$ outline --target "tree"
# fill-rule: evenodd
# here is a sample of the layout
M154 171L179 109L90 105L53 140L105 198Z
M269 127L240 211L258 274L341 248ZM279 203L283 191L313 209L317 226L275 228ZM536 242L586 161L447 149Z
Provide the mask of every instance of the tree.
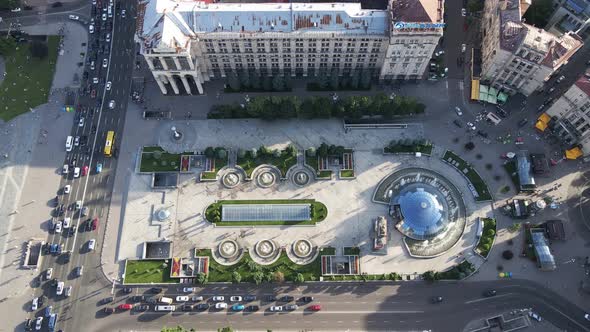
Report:
M240 158L240 159L245 157L246 153L247 152L243 149L239 148L237 151L237 157Z
M284 78L277 74L272 79L272 89L275 91L284 91L285 89L285 83L283 79Z
M15 0L0 0L0 10L7 10L14 9L19 7L19 2L21 1Z
M255 159L258 155L258 152L256 148L252 148L249 152L251 158Z
M239 91L241 86L240 85L240 81L234 71L231 71L227 76L227 83L231 89L235 91Z
M330 88L333 90L338 90L339 88L339 79L338 70L337 68L333 68L331 72L330 79Z
M293 144L289 144L285 149L285 152L287 156L290 156L295 157L297 154L297 150Z
M154 159L159 160L162 156L162 152L160 151L154 151L152 155Z
M172 328L169 328L165 327L161 329L161 332L187 332L194 331L193 329L189 330L186 329L180 325L177 326Z
M8 36L6 37L0 37L0 54L3 55L9 55L13 53L16 48L16 42L12 36Z
M260 285L262 282L264 278L264 273L259 271L258 272L254 272L253 276L254 282L257 284L255 285Z
M214 158L215 156L215 149L212 147L207 147L204 152L205 156L208 158Z
M514 253L510 250L506 250L502 252L502 257L507 260L509 260L513 258L514 257Z
M242 279L242 277L240 273L236 271L233 271L231 277L232 275L232 282L235 283L240 283Z
M251 260L249 261L248 261L247 265L250 271L253 272L260 271L261 267L255 262Z
M259 90L261 89L261 80L260 76L256 73L252 73L254 74L250 76L250 82L252 89Z
M320 70L317 77L318 86L322 89L328 89L328 88L330 84L330 78L327 74L325 70Z
M484 234L485 236L489 237L493 237L495 235L495 231L493 229L489 229L485 231Z
M326 143L322 143L319 147L317 151L318 156L323 157L329 156L328 155L328 145Z
M274 274L273 272L269 272L267 273L266 273L264 277L265 281L270 283L271 282L274 280Z
M543 28L546 26L549 19L553 11L552 4L552 0L536 0L532 1L532 5L528 8L524 15L524 18L528 24L531 24L538 28Z
M31 55L34 57L41 59L45 58L48 54L48 47L46 43L42 41L41 41L36 40L31 43L30 50Z
M285 281L285 277L283 273L280 271L275 271L274 274L274 278L275 282L280 283L284 282Z
M267 147L263 146L260 146L258 150L258 154L261 156L265 156L270 155L271 152L270 151Z
M329 97L314 97L313 100L313 112L315 117L325 118L329 118L331 114L332 103Z
M467 6L468 11L474 13L482 11L484 7L484 1L482 0L469 0Z
M208 275L204 273L198 273L197 276L197 282L200 284L206 284L208 281Z
M315 157L316 155L316 149L313 147L311 147L306 150L306 155L309 157Z
M360 84L361 88L365 89L369 89L371 85L372 75L372 74L371 70L367 69L363 69L361 75Z
M294 282L299 283L303 283L305 280L304 276L302 275L304 274L298 273L297 273L294 278Z
M469 151L474 149L475 148L475 144L473 142L469 142L467 143L466 143L464 147L465 147L466 150L470 150Z
M272 153L275 158L280 158L281 156L281 151L278 149L274 149Z
M227 157L227 151L225 149L221 148L216 151L217 158L222 159L226 159Z
M422 274L423 279L429 281L433 281L438 280L438 273L434 271L430 270Z

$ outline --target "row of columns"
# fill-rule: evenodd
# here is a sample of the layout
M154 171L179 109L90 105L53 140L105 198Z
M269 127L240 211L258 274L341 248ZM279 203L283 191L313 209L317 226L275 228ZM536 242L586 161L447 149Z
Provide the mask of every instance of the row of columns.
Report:
M170 84L175 94L179 94L180 92L178 85L172 74L154 74L155 80L163 94L167 94L167 89L165 84ZM192 92L188 80L185 75L179 75L184 87L188 94L192 94ZM197 87L199 95L203 93L201 82L195 76L191 75Z

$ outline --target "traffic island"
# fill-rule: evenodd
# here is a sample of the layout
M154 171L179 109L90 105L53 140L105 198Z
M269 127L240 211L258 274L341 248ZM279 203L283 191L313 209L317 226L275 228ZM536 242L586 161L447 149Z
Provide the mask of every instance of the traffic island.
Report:
M294 226L313 225L324 220L327 216L328 212L327 208L323 203L312 200L224 200L218 201L208 206L205 212L206 220L218 226L272 226L289 225Z

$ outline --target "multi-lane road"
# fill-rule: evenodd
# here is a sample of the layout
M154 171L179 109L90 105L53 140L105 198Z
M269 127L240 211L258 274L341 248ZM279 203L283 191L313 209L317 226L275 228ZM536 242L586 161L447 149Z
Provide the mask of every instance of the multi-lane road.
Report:
M113 17L102 20L102 9L98 9L94 20L95 32L89 35L88 61L85 69L88 73L88 78L82 83L82 90L88 85L89 91L80 94L75 118L70 135L74 137L86 137L86 144L82 146L74 146L73 150L67 153L64 163L70 165L70 172L61 179L60 188L55 188L61 204L66 207L65 213L55 219L60 221L67 217L71 218L73 225L77 225L77 230L70 235L67 229L60 233L51 232L46 243L54 243L63 245L64 254L58 255L46 255L42 262L40 282L41 286L35 291L35 296L47 295L48 301L41 309L50 304L59 319L55 330L74 331L82 331L85 323L78 320L78 305L90 289L101 289L105 287L106 278L101 276L100 261L100 252L103 243L105 224L115 175L117 148L120 143L129 93L135 53L133 39L135 23L135 6L132 1L113 4ZM56 291L44 277L45 270L53 268L53 278L64 281L66 287L72 286L71 296L67 298L63 295L57 296ZM106 157L103 152L107 131L116 132L114 157ZM81 169L88 167L89 171L87 175L73 178L73 163ZM97 230L86 231L87 220L97 217L99 221ZM76 201L81 201L83 206L89 209L88 216L84 216L74 206ZM97 249L93 251L88 250L88 242L92 239L97 240ZM84 266L84 275L77 277L75 271L78 266ZM43 309L30 314L32 319L43 315ZM71 186L70 193L65 195L63 188L67 185ZM67 262L66 251L71 251L71 259ZM44 318L43 327L47 328L49 318ZM102 164L102 171L97 173L97 164ZM99 79L99 84L92 83L95 77ZM94 61L94 70L88 65ZM106 86L107 82L111 82L109 90ZM114 100L114 108L108 106ZM124 18L121 13L124 9L126 13ZM111 39L106 41L108 33ZM106 66L102 65L106 58ZM80 125L80 118L84 119ZM104 6L109 2L103 2Z

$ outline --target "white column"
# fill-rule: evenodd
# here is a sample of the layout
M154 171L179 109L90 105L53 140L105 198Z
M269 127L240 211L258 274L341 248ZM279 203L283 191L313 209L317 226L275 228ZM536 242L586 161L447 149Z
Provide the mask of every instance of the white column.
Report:
M180 92L175 80L172 76L173 75L167 75L167 77L176 95L177 93L177 96Z
M162 93L165 94L167 93L167 90L165 86L160 77L160 75L156 75L158 76L155 76L155 80L159 87Z
M190 86L186 77L184 76L186 75L181 75L181 79L185 89L188 94L192 94L190 87Z
M176 66L177 71L178 70L182 70L181 65L178 59L178 57L173 57L174 62Z
M149 68L153 71L155 68L153 63L153 59L150 57L145 57L145 59L147 63Z
M197 76L196 78L193 74L193 80L194 80L198 90L199 94L203 94L203 90L201 82L201 75L197 74Z
M191 57L189 56L186 57L187 63L188 63L191 70L195 70L195 64L193 62Z
M159 58L160 62L165 70L168 70L169 69L166 60L165 62L165 57L159 57L158 60Z

